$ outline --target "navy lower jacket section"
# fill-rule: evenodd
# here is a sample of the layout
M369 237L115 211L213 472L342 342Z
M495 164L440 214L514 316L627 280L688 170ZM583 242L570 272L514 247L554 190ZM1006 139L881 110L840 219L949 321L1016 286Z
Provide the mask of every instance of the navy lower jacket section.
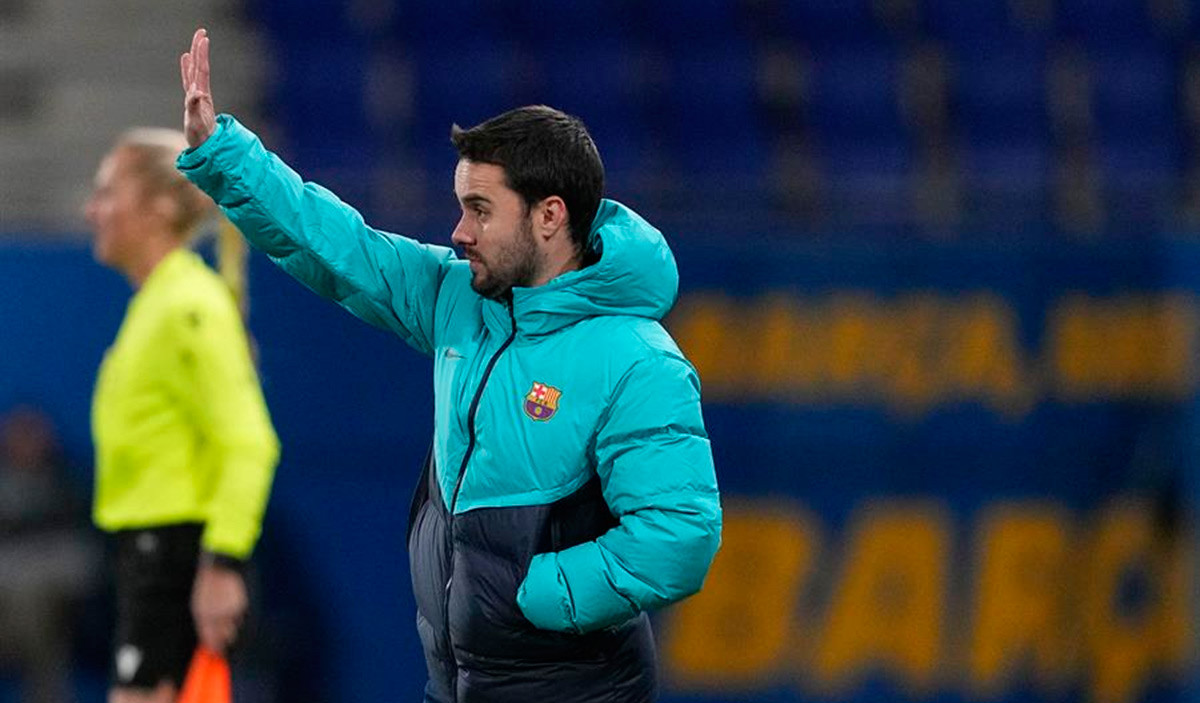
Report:
M515 598L533 554L558 551L594 539L617 524L603 500L597 478L572 495L549 505L478 509L451 517L437 485L432 459L428 458L410 510L408 544L419 631L429 675L424 699L429 703L534 703L642 703L657 699L656 659L650 622L644 613L613 627L581 635L538 630L522 615Z

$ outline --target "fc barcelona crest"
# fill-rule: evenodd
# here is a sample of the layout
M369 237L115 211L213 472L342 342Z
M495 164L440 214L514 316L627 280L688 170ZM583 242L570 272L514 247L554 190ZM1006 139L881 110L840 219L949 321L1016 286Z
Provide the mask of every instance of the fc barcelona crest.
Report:
M524 411L530 418L536 421L547 421L556 413L562 392L558 389L543 383L534 382L531 389L525 397L523 405Z

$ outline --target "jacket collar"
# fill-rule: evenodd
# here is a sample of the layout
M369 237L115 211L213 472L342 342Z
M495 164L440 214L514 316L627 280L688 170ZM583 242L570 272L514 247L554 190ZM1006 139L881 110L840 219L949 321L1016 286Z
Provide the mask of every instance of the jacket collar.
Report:
M605 315L626 315L661 320L674 304L678 293L678 273L674 257L662 234L632 210L622 204L607 199L602 201L589 236L589 245L595 254L595 263L582 269L567 272L536 288L513 288L511 301L485 300L483 311L485 323L493 334L506 337L512 332L514 319L518 337L536 337L554 333L587 318Z

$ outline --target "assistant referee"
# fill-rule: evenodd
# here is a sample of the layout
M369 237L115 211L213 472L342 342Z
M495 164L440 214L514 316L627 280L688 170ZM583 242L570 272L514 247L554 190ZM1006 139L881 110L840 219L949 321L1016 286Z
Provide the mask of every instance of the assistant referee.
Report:
M280 448L260 388L238 302L243 266L223 260L224 280L186 246L200 223L214 212L210 201L176 171L173 160L187 145L182 132L140 128L124 135L101 163L86 210L97 261L125 275L135 290L119 331L100 368L93 399L92 422L96 456L95 523L114 537L116 558L117 622L110 703L171 703L175 698L198 640L221 652L235 639L248 604L243 567L258 538Z

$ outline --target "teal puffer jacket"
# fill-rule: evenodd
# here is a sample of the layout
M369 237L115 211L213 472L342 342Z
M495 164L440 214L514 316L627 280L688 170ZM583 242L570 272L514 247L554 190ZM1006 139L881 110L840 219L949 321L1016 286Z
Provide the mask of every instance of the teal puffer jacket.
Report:
M460 668L474 654L507 646L493 631L510 626L574 635L618 629L646 612L698 591L719 543L721 513L710 445L702 422L698 375L659 322L676 301L678 285L676 263L661 233L626 206L603 200L589 237L599 261L536 288L515 288L510 304L482 298L471 289L469 266L448 249L370 228L356 211L320 186L305 182L230 116L221 115L216 133L199 147L182 153L177 166L222 207L253 245L313 291L335 301L365 321L391 331L435 361L435 423L429 492L445 525L415 539L426 560L413 563L419 610L448 606L450 613L422 612L436 656ZM606 507L604 524L565 542L570 514L548 521L546 508L593 490ZM472 596L515 601L494 604L496 612L456 613L453 583L474 583ZM466 515L503 515L481 529L483 545L461 546L453 523ZM504 567L487 566L479 550L506 554ZM431 543L449 533L449 556ZM445 590L422 609L422 592Z

